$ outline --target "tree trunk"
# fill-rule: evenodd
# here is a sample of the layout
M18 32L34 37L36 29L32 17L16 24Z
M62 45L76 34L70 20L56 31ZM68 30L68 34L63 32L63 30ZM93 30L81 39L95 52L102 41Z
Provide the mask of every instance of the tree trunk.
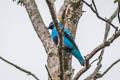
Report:
M43 21L42 20L41 16L37 8L37 5L36 5L34 0L19 0L23 2L27 11L34 28L38 36L42 42L47 54L48 54L47 64L48 66L48 70L50 74L50 75L52 78L52 80L60 80L60 63L58 54L58 50L57 48L54 44L50 37L50 33L49 32L46 28ZM77 31L77 26L80 16L81 18L82 12L82 3L83 2L79 1L76 3L70 1L72 0L65 0L64 5L65 5L64 8L66 8L62 11L64 12L60 11L60 12L64 13L65 11L65 15L61 14L60 15L62 18L64 15L64 23L66 28L69 29L69 30L75 39L76 29ZM65 80L72 80L72 56L70 54L66 54L65 57L65 67L64 65L65 71ZM50 80L50 78L48 79Z
M63 24L65 27L66 28L70 31L73 37L75 38L77 27L79 20L82 15L82 9L83 3L80 1L79 1L75 3L76 2L71 2L71 0L65 0L64 4L61 8L58 14L59 19L62 19L63 23ZM65 68L65 80L72 80L72 72L73 74L72 65L72 55L68 54L65 54L65 61L64 59L65 64L64 62L65 66L64 65Z

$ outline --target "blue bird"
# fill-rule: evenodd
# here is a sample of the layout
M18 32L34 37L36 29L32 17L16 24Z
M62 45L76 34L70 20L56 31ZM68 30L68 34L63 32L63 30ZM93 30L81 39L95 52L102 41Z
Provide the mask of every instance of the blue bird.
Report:
M64 28L64 49L65 51L70 53L76 57L80 63L80 64L84 66L84 60L75 42L71 34L68 30L69 29ZM56 45L58 44L58 36L59 36L58 32L57 32L53 22L52 21L49 25L48 29L51 29L52 31L51 36L53 40ZM63 27L63 25L59 22L58 24L61 30Z

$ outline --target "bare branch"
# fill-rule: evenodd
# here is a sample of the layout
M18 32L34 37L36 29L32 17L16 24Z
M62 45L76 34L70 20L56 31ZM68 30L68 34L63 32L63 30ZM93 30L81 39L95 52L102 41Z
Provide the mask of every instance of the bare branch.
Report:
M89 61L89 59L91 59L97 52L105 47L105 40L102 44L97 47L86 57L86 61L90 62ZM77 80L81 75L82 74L90 68L84 68L81 70L75 75L74 80ZM95 78L95 74L96 76L98 71L101 67L101 64L98 65L98 66L93 73L94 74L92 74L87 78L85 79L87 80L91 79L91 75L93 79L94 76ZM106 26L109 26L106 28L107 30L106 34L105 32L105 36L104 40L108 39L107 38L107 35L109 31L109 28L108 27L110 27L110 24L106 23ZM110 18L109 21L112 22L112 20L116 17L117 9ZM114 34L108 41L113 37L114 37L115 39ZM113 41L112 39L111 42ZM107 44L106 45L107 47ZM103 51L102 52L103 54Z
M98 13L96 5L94 0L92 0L92 3L94 7L96 12Z
M53 42L50 36L50 34L45 25L40 14L36 4L35 1L36 0L18 0L22 2L23 2L24 5L28 14L32 24L38 36L42 42L44 47L46 51L46 53L50 53L49 50L51 50L52 47L54 53L55 51L56 53L55 49L56 51L56 47Z
M52 18L56 29L59 34L60 34L60 31L57 18L56 12L53 0L46 0L47 3L50 11L51 15Z
M105 35L104 36L104 41L106 41L110 30L110 24L106 23ZM115 11L108 20L108 21L112 22L115 17L117 16L118 9L118 7ZM101 64L102 58L105 48L104 49L103 48L99 57L99 61L98 64Z
M0 59L7 63L11 65L17 69L23 72L28 74L29 75L30 75L36 79L36 80L40 80L39 79L36 75L29 71L23 68L22 68L15 64L7 60L0 56Z
M59 53L60 67L60 79L63 80L64 80L64 50L63 52L64 43L63 39L64 33L64 26L62 30L60 28L58 24L57 17L54 5L54 2L51 0L46 0L47 3L52 17L55 27L59 35L59 39L58 48Z
M88 60L92 58L97 52L105 47L109 46L114 40L120 36L120 30L119 30L114 33L116 34L113 34L113 36L109 38L109 39L98 46L89 54L88 55L86 58L86 60Z
M110 24L106 23L105 35L104 36L104 41L106 41L110 30ZM118 7L115 11L108 20L108 21L112 22L115 17L117 16L118 9ZM102 58L105 48L104 49L103 48L99 57L99 61L97 65L101 64Z
M64 21L66 9L66 5L64 4L63 4L60 9L58 13L58 17L59 19L62 23L64 26Z
M98 78L101 78L102 77L111 69L112 69L113 66L119 62L120 62L120 59L117 60L108 67L103 73L104 74L98 74L100 75L96 77Z
M46 64L45 67L48 73L50 79L53 80L48 68Z
M97 79L96 78L96 77L99 71L102 66L101 62L102 60L102 58L105 48L103 48L99 57L98 58L99 62L98 60L97 66L92 74L90 74L85 80ZM106 41L109 33L110 28L110 24L106 23L106 28L105 30L104 41L102 42ZM108 20L111 22L112 22L112 21L117 15L118 9L118 7Z
M96 59L94 60L90 63L91 65L99 59Z
M79 77L90 68L91 65L87 66L86 66L81 69L75 76L73 80L78 80Z
M94 10L97 9L95 5L95 3L93 3L95 7L96 8L94 9L92 6L92 5L83 0L81 1L84 3L89 7L90 7L91 10L95 13L98 18L105 22L109 24L116 30L118 30L118 26L117 28L115 25L101 17L98 13L98 12L95 11L97 10Z
M120 30L119 30L115 32L115 35L114 33L112 37L111 37L106 41L102 43L94 49L93 50L91 53L86 56L86 65L83 69L82 67L82 70L81 70L75 75L74 80L77 80L81 75L82 74L88 70L90 66L89 64L89 60L99 51L105 47L109 46L112 42L120 36Z
M120 13L119 15L120 11L120 2L118 2L118 20L120 24Z
M102 66L102 65L98 66L97 66L93 73L84 80L95 80L96 76L97 75L99 70Z

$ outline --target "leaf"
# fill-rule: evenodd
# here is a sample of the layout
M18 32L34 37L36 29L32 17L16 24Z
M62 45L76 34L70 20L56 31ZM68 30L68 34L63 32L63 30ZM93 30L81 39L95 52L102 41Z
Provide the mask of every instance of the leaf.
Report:
M120 2L120 0L115 0L114 3L119 2Z

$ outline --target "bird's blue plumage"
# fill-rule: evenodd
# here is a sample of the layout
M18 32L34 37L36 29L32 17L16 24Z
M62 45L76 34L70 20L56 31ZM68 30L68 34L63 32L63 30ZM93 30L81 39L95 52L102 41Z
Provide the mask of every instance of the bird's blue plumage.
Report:
M84 65L84 60L76 44L75 43L73 38L71 34L68 30L69 29L64 28L64 50L67 52L69 52L77 58L81 64L82 65ZM56 30L56 28L55 28L53 23L52 23L49 25L49 29L53 29L52 30L51 36L53 40L56 45L58 44L58 32ZM63 27L63 25L59 22L58 24L61 30Z

